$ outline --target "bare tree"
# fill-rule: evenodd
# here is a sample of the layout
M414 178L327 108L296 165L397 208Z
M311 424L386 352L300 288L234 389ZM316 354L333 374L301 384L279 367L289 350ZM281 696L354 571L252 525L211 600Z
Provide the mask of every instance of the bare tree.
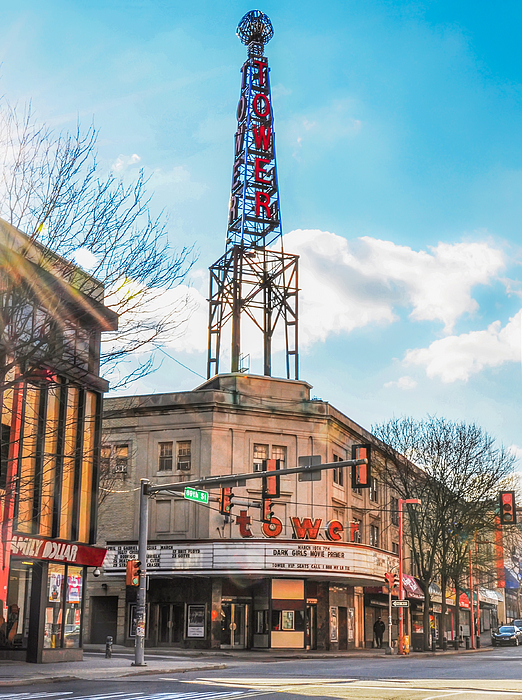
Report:
M188 246L175 251L169 247L165 217L151 215L151 199L143 171L130 183L116 177L115 172L104 173L98 163L96 147L97 133L93 126L83 130L79 125L73 133L55 133L44 125L38 125L29 106L22 114L4 99L0 104L0 217L27 235L42 257L37 264L59 272L66 279L73 279L77 289L91 293L96 279L105 286L105 305L119 315L119 330L106 333L100 359L103 373L111 376L113 389L154 371L153 351L179 330L191 309L187 295L180 294L171 302L166 302L166 294L182 282L194 260L192 247ZM24 274L11 276L4 265L0 265L0 287L1 299L0 338L7 359L3 381L11 368L21 356L29 367L48 353L55 353L56 348L49 348L49 340L61 325L60 298L50 294L46 301L47 309L27 308L27 295L18 293ZM79 274L74 263L79 251L90 256L89 274ZM131 362L129 357L139 353L144 359Z
M409 536L419 577L424 589L425 599L423 627L425 649L430 643L429 610L430 599L429 586L436 578L440 579L442 591L442 636L444 632L444 621L446 606L446 586L450 576L450 561L460 562L458 576L453 568L451 574L460 582L464 558L451 558L451 551L455 549L455 527L469 534L494 527L495 508L499 489L506 486L513 470L514 457L502 447L497 447L493 438L477 425L431 417L421 420L403 417L373 427L372 431L385 445L387 459L383 477L393 491L403 499L418 498L423 502L421 506L408 507Z

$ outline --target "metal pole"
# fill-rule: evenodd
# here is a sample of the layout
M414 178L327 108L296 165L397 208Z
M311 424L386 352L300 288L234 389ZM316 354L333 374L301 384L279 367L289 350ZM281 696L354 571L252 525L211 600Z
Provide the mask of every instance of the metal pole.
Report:
M148 508L149 500L147 488L149 484L149 479L140 479L140 503L139 524L138 547L138 559L140 562L140 569L139 586L137 594L136 619L135 658L133 666L147 666L144 659L145 643L146 617L146 591L147 569L147 550L148 528Z
M399 600L404 600L403 577L403 499L399 499L398 503L399 515ZM403 607L399 607L399 646L398 653L402 655L404 652L403 638L404 634L404 622Z
M475 649L475 636L474 629L475 625L474 614L473 589L473 580L472 559L471 546L468 547L469 553L469 571L470 577L469 581L470 591L470 628L471 644L471 648Z
M389 589L388 613L388 645L390 653L392 652L392 595L391 590L392 586L390 582L389 583L388 591Z

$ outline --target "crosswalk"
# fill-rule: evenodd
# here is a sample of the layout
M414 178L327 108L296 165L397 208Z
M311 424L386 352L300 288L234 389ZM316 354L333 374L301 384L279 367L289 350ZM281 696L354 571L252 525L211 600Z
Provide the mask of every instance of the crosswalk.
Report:
M75 695L73 691L55 692L21 692L0 694L0 700L223 700L232 699L239 700L240 696L247 698L253 691L247 691L235 690L237 691L199 692L162 692L149 694L144 692L125 693L101 693L88 695Z

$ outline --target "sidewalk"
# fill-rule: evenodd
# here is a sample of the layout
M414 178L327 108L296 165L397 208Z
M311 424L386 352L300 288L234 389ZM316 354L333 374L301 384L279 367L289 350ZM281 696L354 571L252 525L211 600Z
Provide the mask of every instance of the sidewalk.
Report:
M0 687L17 686L71 680L104 680L143 675L162 674L174 677L178 674L190 672L203 672L227 668L232 665L248 662L262 662L309 659L358 658L362 655L366 658L385 658L385 649L364 649L341 652L324 652L295 650L238 651L214 650L172 650L168 648L147 649L145 655L146 667L135 667L131 665L134 651L132 647L114 646L112 658L106 659L104 645L85 645L84 661L36 665L23 662L0 661ZM389 660L396 659L399 663L405 658L420 658L432 656L478 653L491 651L494 649L490 646L475 650L424 652L415 652L408 657L388 656Z

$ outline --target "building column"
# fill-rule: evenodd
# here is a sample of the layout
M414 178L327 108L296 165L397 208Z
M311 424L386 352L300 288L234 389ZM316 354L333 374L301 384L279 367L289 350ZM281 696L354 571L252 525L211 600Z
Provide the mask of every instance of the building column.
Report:
M222 587L222 578L212 578L211 618L210 648L220 648L221 642L221 609Z
M33 663L42 663L43 655L45 615L45 611L47 599L47 572L48 566L46 562L35 562L32 568L31 595L29 615L28 643L26 661Z
M329 581L317 583L317 650L327 651L330 647L330 633L329 600Z

